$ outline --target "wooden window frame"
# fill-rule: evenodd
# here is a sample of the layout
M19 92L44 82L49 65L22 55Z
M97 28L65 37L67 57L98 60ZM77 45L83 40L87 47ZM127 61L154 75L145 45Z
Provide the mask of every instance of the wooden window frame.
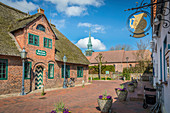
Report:
M2 61L6 63L5 70L5 78L2 78L0 75L0 80L7 80L8 78L8 59L0 59Z
M29 33L28 34L28 44L36 46L39 46L39 37L40 36L36 35ZM30 35L33 35L33 39L33 43L30 43ZM38 44L35 44L35 37L37 36L38 38Z
M54 64L49 64L48 65L48 79L54 79ZM52 74L52 78L50 75L50 70L51 72L50 67L52 65L53 70Z
M52 39L51 39L44 37L43 44L45 48L49 48L52 49ZM47 40L47 46L45 46L45 40ZM49 45L49 39L51 42L51 48Z

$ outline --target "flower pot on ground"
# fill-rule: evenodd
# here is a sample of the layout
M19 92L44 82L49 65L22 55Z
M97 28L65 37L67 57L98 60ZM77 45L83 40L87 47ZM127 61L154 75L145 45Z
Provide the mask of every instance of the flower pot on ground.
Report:
M98 101L98 105L102 113L108 113L109 111L110 110L111 110L112 103L113 99L112 98L109 94L108 96L106 91L104 94L99 96Z
M136 87L137 89L138 83L136 79L132 81L134 85L135 89Z
M125 88L121 89L123 88L115 88L116 93L118 97L119 101L126 101L126 100L128 93L127 89Z
M128 86L128 91L130 92L134 92L135 91L135 87L133 83L129 83Z
M55 105L55 109L50 112L53 113L71 113L71 111L69 109L65 108L65 104L62 102L62 100Z

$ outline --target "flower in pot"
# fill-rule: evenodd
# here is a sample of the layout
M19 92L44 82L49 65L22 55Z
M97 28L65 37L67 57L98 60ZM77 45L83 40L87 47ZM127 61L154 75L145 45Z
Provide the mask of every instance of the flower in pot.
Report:
M119 101L126 101L126 100L128 93L127 89L123 87L125 86L123 85L121 85L121 88L115 88L116 93L118 97Z
M128 91L130 92L134 92L135 88L134 83L133 84L132 82L128 84Z
M61 101L56 104L58 105L55 105L55 109L50 112L53 113L70 113L72 112L68 110L70 109L65 108L65 105L62 101L61 99Z
M133 83L135 88L137 88L138 83L136 79L135 79L131 82Z
M105 112L105 113L109 112L110 109L111 111L112 101L113 101L112 96L108 95L107 92L106 90L104 94L99 96L98 100L98 104L101 111L101 112Z

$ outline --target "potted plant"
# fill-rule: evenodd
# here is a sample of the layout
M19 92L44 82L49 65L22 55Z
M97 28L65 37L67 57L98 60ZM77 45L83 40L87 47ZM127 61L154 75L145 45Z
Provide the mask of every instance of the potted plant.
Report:
M53 113L70 113L72 112L68 110L70 109L65 108L65 105L62 101L61 99L61 101L56 104L58 105L55 105L55 109L50 112Z
M135 88L134 84L132 82L128 84L128 91L130 92L134 92Z
M133 82L135 88L137 88L138 83L136 79L135 79L131 82Z
M125 86L123 85L122 84L120 88L115 88L115 90L119 100L122 101L126 101L126 100L128 93L127 89L123 87Z
M99 96L98 100L98 104L101 111L101 112L108 113L109 111L110 109L111 111L112 101L113 101L112 96L108 95L106 90L104 94Z

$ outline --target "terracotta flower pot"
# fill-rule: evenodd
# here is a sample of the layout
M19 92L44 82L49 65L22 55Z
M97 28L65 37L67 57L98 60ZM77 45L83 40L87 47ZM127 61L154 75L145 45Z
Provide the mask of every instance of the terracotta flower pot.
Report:
M109 111L109 109L111 109L113 99L112 101L112 99L108 100L106 100L98 99L98 104L100 109L102 113L108 113Z
M135 86L133 85L128 85L128 91L130 92L134 92L135 90Z

